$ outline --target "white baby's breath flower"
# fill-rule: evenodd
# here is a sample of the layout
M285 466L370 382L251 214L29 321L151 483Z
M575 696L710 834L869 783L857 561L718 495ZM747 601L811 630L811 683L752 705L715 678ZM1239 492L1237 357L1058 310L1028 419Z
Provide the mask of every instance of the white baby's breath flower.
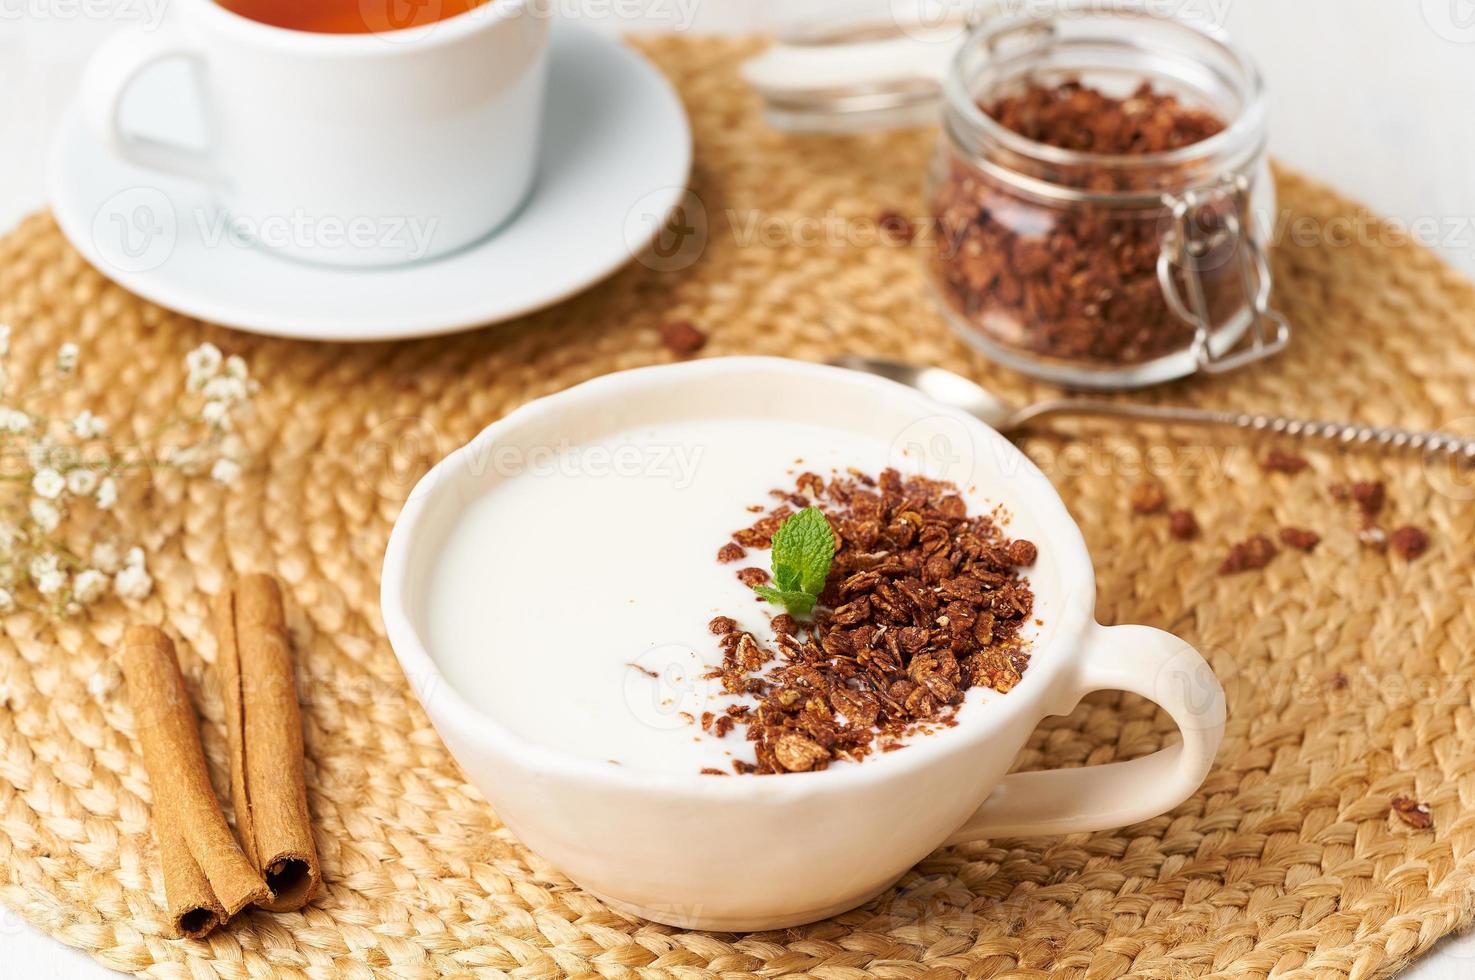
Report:
M31 430L33 423L32 419L27 413L8 407L0 407L0 429L13 434L23 434Z
M56 360L56 370L62 374L70 374L76 369L80 352L78 345L72 342L65 342L58 349Z
M242 473L242 466L234 460L227 458L221 458L214 463L211 470L211 477L219 483L228 485L234 483Z
M185 360L188 376L188 387L192 390L197 391L203 388L208 380L214 377L218 372L223 360L221 352L213 343L205 342L187 354Z
M209 401L202 407L201 418L212 427L223 428L229 424L229 406L223 401Z
M214 344L203 343L185 357L189 389L180 395L180 410L149 437L148 445L113 444L107 423L83 402L73 414L57 417L41 409L40 399L76 383L65 378L78 370L81 350L75 342L55 349L54 372L38 371L42 384L31 386L28 378L16 374L5 389L11 334L0 323L0 440L16 462L13 487L25 509L8 524L0 521L0 612L31 608L57 619L85 613L87 607L112 593L133 601L150 595L154 585L141 547L120 555L127 541L116 543L117 517L83 511L63 542L54 533L71 521L74 499L90 499L100 511L115 510L130 472L166 465L191 476L208 474L223 484L240 479L247 453L238 420L260 386L250 378L248 362L238 356L225 357Z
M103 663L93 675L89 678L87 686L88 693L95 698L102 698L116 690L123 680L121 669L115 661L110 660Z
M97 438L105 434L107 428L106 421L96 416L89 410L84 410L71 420L70 427L73 434L80 438L87 439Z
M70 492L79 496L90 496L97 488L100 481L99 475L95 470L84 468L71 470L67 475L67 487Z
M205 398L230 404L244 400L248 396L247 383L241 379L225 376L211 378L203 387L202 394Z
M59 570L53 570L35 578L35 584L38 592L49 597L61 593L67 585L67 577L65 573Z
M187 473L198 472L206 460L206 452L202 446L193 446L171 447L164 452L164 459L167 464L175 466Z
M33 557L28 566L28 572L31 578L38 580L44 576L54 572L59 568L59 560L55 554L47 553Z
M73 583L73 593L78 602L89 604L99 599L106 591L108 584L108 577L100 571L95 569L87 569L77 575Z
M56 499L67 487L66 479L54 469L45 468L36 473L32 481L32 489L38 496L50 500Z
M149 595L152 589L153 582L143 565L129 565L117 573L114 578L114 590L119 597L126 600L142 600Z
M59 509L49 501L37 498L32 498L29 508L31 519L42 532L49 532L55 530L60 523L61 517Z
M121 567L122 561L115 543L109 542L99 542L92 547L90 554L90 563L102 572L113 573Z

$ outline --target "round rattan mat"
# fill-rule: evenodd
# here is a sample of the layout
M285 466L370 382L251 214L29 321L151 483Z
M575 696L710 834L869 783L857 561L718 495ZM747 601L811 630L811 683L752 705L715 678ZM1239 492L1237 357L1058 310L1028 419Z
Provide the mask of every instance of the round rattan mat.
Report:
M711 333L704 355L760 352L806 358L862 350L951 365L1019 398L1044 390L974 357L944 329L924 293L919 251L865 235L884 210L915 214L931 133L796 139L765 130L734 71L745 43L664 39L643 45L682 88L698 137L694 189L707 217L705 248L689 268L640 263L582 297L522 322L456 337L393 345L330 346L263 340L200 324L133 298L86 265L43 214L0 241L0 313L27 347L83 342L83 378L102 414L144 430L167 411L182 354L205 338L247 357L264 386L249 430L257 467L232 489L160 480L129 518L150 549L157 590L139 612L177 635L217 777L225 766L206 600L230 570L270 569L286 582L303 675L310 798L328 889L302 914L248 913L204 941L166 940L158 861L148 831L149 792L122 691L94 697L86 689L131 614L112 602L81 623L57 628L11 616L0 645L0 900L52 935L119 969L155 977L681 976L1174 978L1179 977L1383 977L1471 918L1475 782L1470 482L1419 461L1311 452L1311 473L1264 475L1252 447L1233 437L1095 427L1025 440L1080 519L1100 569L1100 619L1154 624L1181 633L1209 656L1230 692L1230 726L1218 766L1198 795L1172 813L1117 832L964 846L935 853L881 900L830 921L777 934L687 933L617 915L517 844L459 772L405 685L384 637L376 603L380 558L402 495L432 461L517 404L605 372L669 359L658 325L687 318ZM1283 173L1278 303L1299 327L1293 349L1267 365L1143 397L1424 426L1459 426L1475 397L1475 287L1327 189ZM1152 752L1172 730L1146 701L1103 695L1037 731L1021 766L1092 764ZM1359 547L1355 517L1329 499L1327 483L1355 477L1388 481L1390 527L1409 521L1430 531L1432 550L1414 563ZM1223 578L1215 570L1229 542L1292 523L1320 530L1325 540L1312 555L1285 551L1264 571ZM1160 474L1174 505L1193 509L1205 530L1194 542L1170 539L1165 519L1132 516L1126 497L1145 469ZM1397 794L1431 804L1434 829L1414 830L1389 813Z

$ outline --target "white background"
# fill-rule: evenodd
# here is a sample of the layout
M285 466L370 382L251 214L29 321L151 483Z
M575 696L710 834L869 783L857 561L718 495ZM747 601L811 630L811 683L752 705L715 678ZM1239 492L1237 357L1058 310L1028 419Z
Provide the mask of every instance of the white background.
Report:
M1223 12L1225 26L1256 56L1266 76L1272 107L1272 154L1334 185L1382 213L1412 224L1416 235L1469 275L1475 275L1475 18L1475 0L1203 0L1197 8ZM80 69L95 44L112 31L156 16L168 0L0 0L0 229L44 204L44 151L54 122L74 91ZM608 31L679 27L708 31L759 31L791 24L844 4L849 0L555 0L555 8ZM0 909L0 974L31 980L85 980L112 975L91 961L28 929L14 913ZM1404 975L1411 980L1465 980L1475 973L1475 939L1450 943ZM877 0L883 12L895 0Z

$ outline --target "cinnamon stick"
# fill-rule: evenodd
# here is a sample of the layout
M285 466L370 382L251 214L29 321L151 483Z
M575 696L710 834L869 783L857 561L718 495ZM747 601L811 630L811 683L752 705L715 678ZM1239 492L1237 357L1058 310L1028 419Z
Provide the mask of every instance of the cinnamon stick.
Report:
M183 831L171 806L160 806L156 803L153 813L153 828L162 863L167 905L174 934L181 938L202 938L227 921L228 915L199 866L190 855Z
M321 885L321 872L310 826L303 769L303 741L292 653L286 628L281 592L275 580L267 575L247 575L217 597L213 610L220 647L218 663L223 683L236 824L246 853L272 890L271 899L257 903L270 911L293 911L306 906Z
M269 889L233 837L211 787L199 735L171 640L152 626L132 626L125 632L122 657L137 732L153 795L153 826L163 865L166 897L171 923L177 935L201 937L247 905L269 899Z

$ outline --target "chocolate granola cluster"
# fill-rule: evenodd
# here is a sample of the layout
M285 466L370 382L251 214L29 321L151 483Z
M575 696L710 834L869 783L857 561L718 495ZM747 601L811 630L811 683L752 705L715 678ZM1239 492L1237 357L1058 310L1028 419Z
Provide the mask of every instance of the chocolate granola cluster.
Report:
M961 318L1003 345L1052 358L1114 366L1137 364L1189 346L1195 330L1167 306L1158 277L1159 254L1167 221L1164 209L1124 209L1102 204L1060 206L1037 201L963 159L953 159L934 196L933 209L940 235L934 268L945 299ZM1009 130L1051 147L1122 158L1173 151L1204 141L1225 128L1221 118L1144 84L1127 98L1112 97L1074 80L1054 85L1033 84L980 106L987 114ZM1092 192L1175 191L1191 179L1181 165L1119 166L1090 165L1061 167L1029 176ZM1200 258L1209 309L1216 325L1226 322L1244 302L1233 248ZM1205 240L1221 229L1229 207L1222 203L1202 208L1196 220Z
M1018 569L1033 564L1038 551L1030 541L1007 539L993 516L969 516L955 485L885 470L877 480L855 472L826 481L813 472L800 475L794 491L774 491L782 503L732 538L737 548L766 548L782 520L797 509L820 507L836 536L836 554L812 621L800 622L785 613L774 617L775 644L769 647L725 616L712 620L711 629L722 637L723 665L715 673L728 693L751 696L759 703L732 705L723 715L704 714L701 727L721 736L741 724L756 748L757 765L736 761L737 772L775 773L823 769L833 760L899 748L903 736L951 725L967 690L978 685L1005 693L1018 683L1029 659L1020 633L1033 608L1033 593ZM734 560L733 549L724 545L722 556Z

